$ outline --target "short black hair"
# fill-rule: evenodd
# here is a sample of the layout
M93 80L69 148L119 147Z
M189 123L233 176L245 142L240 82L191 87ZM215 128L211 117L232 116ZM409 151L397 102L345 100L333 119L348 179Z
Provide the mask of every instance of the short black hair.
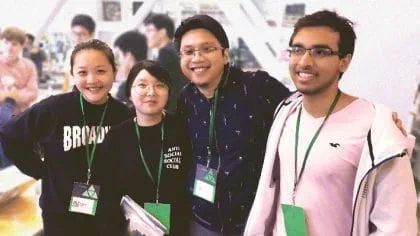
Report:
M135 79L137 76L143 69L150 73L151 75L161 82L162 82L168 86L169 90L170 93L171 89L171 81L170 76L168 70L164 67L158 62L150 60L142 60L134 65L131 69L129 73L126 81L126 85L125 89L126 97L129 98L131 97L131 88Z
M103 52L107 58L112 67L113 72L117 71L116 67L115 58L112 49L105 43L97 39L91 39L91 40L77 44L73 51L72 51L70 63L70 74L73 75L73 71L74 59L78 52L85 50L97 50Z
M143 60L147 58L147 50L148 50L146 37L142 34L136 30L129 30L131 31L127 31L122 34L118 36L114 42L114 47L118 47L123 53L127 53L128 52L132 53L135 58L136 62Z
M188 18L181 22L181 25L176 29L174 42L175 46L178 51L180 50L181 42L183 35L189 31L195 29L201 29L199 28L205 29L212 33L219 42L223 48L229 48L229 41L226 33L222 26L218 21L211 17L207 15L195 15Z
M146 25L147 25L151 24L155 26L155 28L159 30L163 28L166 29L167 35L170 39L172 39L174 35L174 28L175 30L174 22L168 15L164 14L150 13L145 19L143 23Z
M289 46L292 46L293 40L296 35L302 28L309 27L323 26L331 28L333 31L338 32L340 36L338 44L338 50L340 54L341 59L349 54L353 55L355 46L356 35L353 27L354 23L348 19L344 17L340 16L335 12L327 10L322 10L309 15L307 15L299 19L294 26L294 30L292 35L289 41Z
M33 34L27 33L26 34L27 39L28 39L32 42L34 42L35 38L35 36Z
M71 26L72 28L76 26L81 26L85 28L89 31L90 34L94 33L96 28L96 24L92 17L88 15L84 14L78 14L74 16L71 22Z

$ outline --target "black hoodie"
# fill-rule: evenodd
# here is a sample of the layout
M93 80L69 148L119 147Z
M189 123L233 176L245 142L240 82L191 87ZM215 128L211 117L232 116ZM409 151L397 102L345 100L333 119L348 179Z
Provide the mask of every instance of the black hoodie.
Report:
M43 210L43 214L47 213L60 214L67 214L72 190L74 182L86 182L87 176L87 161L84 136L85 132L83 118L80 105L80 94L77 90L70 93L52 96L34 105L29 109L10 120L0 130L0 139L7 157L24 173L37 179L42 179L42 193L40 199L40 205ZM104 135L109 131L110 127L127 119L131 116L130 111L121 103L109 96L107 110L98 140L97 150L99 149L104 139ZM86 122L91 136L89 143L93 142L95 132L90 132L99 125L101 117L105 104L99 105L93 105L83 99ZM35 152L34 145L39 145L41 152ZM93 160L93 169L96 160Z
M114 230L121 231L115 223L122 220L119 204L123 195L128 195L142 207L146 202L152 203L156 202L156 186L149 177L139 155L139 143L136 133L134 120L130 119L117 126L110 132L105 141L98 160L94 177L98 182L105 183L101 188L102 194L98 204L98 212L105 216L102 222L114 222L106 225L106 232L100 235L117 235ZM155 181L157 179L161 148L163 147L163 163L159 193L161 203L171 204L171 226L170 235L178 235L183 236L188 235L188 226L191 219L191 205L187 187L187 178L190 173L191 165L191 147L186 134L186 129L175 117L168 115L163 119L164 125L164 140L162 147L161 135L161 123L148 127L140 127L140 143L146 162Z

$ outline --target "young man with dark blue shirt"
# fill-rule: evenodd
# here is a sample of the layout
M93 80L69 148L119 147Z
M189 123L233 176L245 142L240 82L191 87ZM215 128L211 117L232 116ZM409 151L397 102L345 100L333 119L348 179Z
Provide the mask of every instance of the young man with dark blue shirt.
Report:
M244 72L229 65L229 42L226 34L219 22L206 15L196 15L183 21L175 33L175 45L180 54L180 63L183 74L193 83L188 84L180 95L178 106L178 113L184 117L193 148L193 168L189 183L189 187L193 196L192 205L194 215L191 230L191 235L239 235L242 231L254 198L262 166L266 142L274 111L279 102L289 95L289 90L283 85L264 71L250 72Z

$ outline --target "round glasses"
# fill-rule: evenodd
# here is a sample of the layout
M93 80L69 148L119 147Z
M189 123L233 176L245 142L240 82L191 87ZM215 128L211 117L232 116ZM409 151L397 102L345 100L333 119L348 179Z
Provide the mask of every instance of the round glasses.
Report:
M164 92L162 91L168 90L168 86L167 85L163 83L152 84L142 83L138 83L140 84L133 85L131 88L134 92L140 95L145 95L149 93L149 92L154 93L154 92L159 93Z

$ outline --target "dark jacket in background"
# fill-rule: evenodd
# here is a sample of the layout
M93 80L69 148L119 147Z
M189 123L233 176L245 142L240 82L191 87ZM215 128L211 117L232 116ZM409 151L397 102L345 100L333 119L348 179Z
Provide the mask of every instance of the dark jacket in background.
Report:
M173 114L176 112L177 100L182 89L188 81L183 74L180 67L180 60L178 52L177 52L173 43L169 43L163 47L159 49L157 61L165 67L169 72L171 79L171 90L168 102L166 108L169 113Z
M130 103L130 102L126 96L125 91L126 84L126 80L124 80L119 86L117 91L116 98L123 103L127 105Z

